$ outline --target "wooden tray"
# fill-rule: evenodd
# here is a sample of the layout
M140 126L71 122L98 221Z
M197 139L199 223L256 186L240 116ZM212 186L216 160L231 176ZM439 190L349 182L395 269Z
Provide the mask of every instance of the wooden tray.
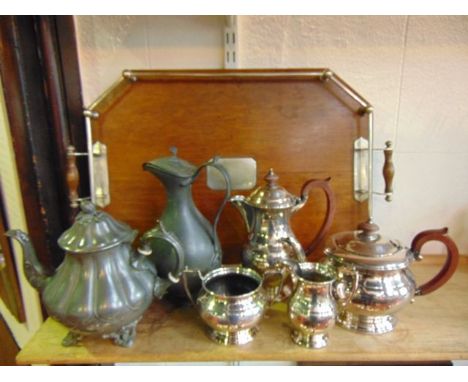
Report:
M336 194L337 204L336 216L331 232L355 229L356 224L368 218L368 203L355 201L353 195L353 142L358 136L368 137L369 104L338 77L327 69L294 69L290 70L256 70L216 71L212 70L156 71L125 71L121 79L95 102L86 113L97 117L90 120L93 138L107 144L108 154L111 204L106 208L112 215L142 232L152 227L164 209L166 197L163 187L154 176L142 170L142 164L152 159L170 155L169 146L177 146L180 157L199 165L214 156L229 157L254 157L257 162L257 184L261 184L268 169L273 168L280 177L280 184L297 195L306 179L332 177L331 184ZM228 205L222 215L218 233L223 246L225 263L239 263L242 245L246 240L246 230L239 214L233 207ZM319 228L325 211L325 197L318 192L312 193L308 203L292 220L293 229L301 242L306 247ZM194 187L195 202L204 215L212 220L223 197L223 191L208 190L205 179L200 179ZM322 246L312 257L320 257Z

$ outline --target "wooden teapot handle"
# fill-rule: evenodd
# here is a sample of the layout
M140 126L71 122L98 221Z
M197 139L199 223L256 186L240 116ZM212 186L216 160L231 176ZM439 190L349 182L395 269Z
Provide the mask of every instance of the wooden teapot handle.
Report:
M447 255L446 260L441 270L429 281L417 287L415 294L418 295L424 295L432 292L439 288L449 280L455 271L457 267L459 259L459 252L457 246L450 237L446 235L448 232L448 228L442 228L444 229L430 230L423 231L416 235L411 244L411 250L415 255L416 260L420 255L420 250L425 243L429 241L439 241L443 243L447 250Z
M322 189L325 193L327 201L327 208L325 218L318 232L315 237L311 242L306 248L305 251L306 255L309 255L317 246L322 240L327 233L331 226L335 214L336 206L334 194L330 186L329 182L331 178L320 180L322 179L312 179L305 182L302 188L301 193L301 199L306 200L311 189L316 188Z

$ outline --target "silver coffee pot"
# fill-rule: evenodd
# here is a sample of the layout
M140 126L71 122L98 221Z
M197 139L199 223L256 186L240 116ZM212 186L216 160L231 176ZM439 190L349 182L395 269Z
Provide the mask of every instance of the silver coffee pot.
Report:
M327 199L327 212L321 227L306 250L309 254L323 238L330 227L333 219L335 210L334 195L329 184L330 179L322 180L309 180L303 186L299 197L292 194L278 184L278 177L271 168L264 179L267 185L258 187L252 194L247 197L240 195L233 196L230 201L239 211L244 219L248 232L248 241L243 250L242 259L243 265L255 269L261 274L273 264L286 263L292 261L300 263L306 261L306 253L294 234L290 226L290 217L307 203L310 190L314 188L319 188L323 190Z

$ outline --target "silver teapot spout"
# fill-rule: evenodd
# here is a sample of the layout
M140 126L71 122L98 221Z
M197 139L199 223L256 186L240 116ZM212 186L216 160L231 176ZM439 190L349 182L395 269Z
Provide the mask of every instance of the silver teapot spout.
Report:
M27 279L32 286L40 291L45 287L52 273L46 270L46 269L39 261L30 238L26 233L20 230L13 229L6 232L5 235L16 239L21 244L23 251L23 267Z
M237 195L230 198L230 202L237 208L243 218L246 225L249 233L252 231L254 224L255 212L255 208L246 202L246 198L242 195Z

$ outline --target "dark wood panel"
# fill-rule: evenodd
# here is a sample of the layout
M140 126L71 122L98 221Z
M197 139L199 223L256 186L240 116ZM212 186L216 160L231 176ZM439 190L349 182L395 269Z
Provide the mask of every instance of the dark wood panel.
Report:
M160 182L150 174L143 172L142 165L145 161L169 155L169 146L178 146L180 157L199 165L216 154L223 157L252 156L257 160L259 185L269 168L273 167L280 178L280 184L297 195L307 179L332 177L331 183L337 198L337 212L332 231L348 230L367 217L367 204L355 202L353 198L352 151L354 138L367 135L367 126L362 126L360 116L326 87L322 81L297 78L292 70L279 77L268 77L273 71L256 71L265 75L260 78L243 78L212 71L198 71L182 79L176 76L158 75L128 84L121 84L92 107L100 112L100 117L92 122L94 139L106 143L108 147L111 194L111 205L107 208L114 216L127 222L142 232L150 228L164 209L166 197ZM242 245L246 239L246 231L239 215L232 206L228 206L220 219L220 234L226 262L238 262ZM325 197L314 190L307 205L292 218L293 229L305 247L320 226L325 209ZM203 175L194 187L194 196L199 209L208 217L212 219L223 196L222 192L207 189ZM195 73L213 73L212 78L199 79ZM321 256L321 246L312 258Z
M25 322L25 316L23 302L21 296L16 266L12 252L9 240L5 235L5 233L9 228L7 224L6 212L4 206L4 200L2 190L0 186L0 256L2 257L0 265L0 297L10 311L16 318L20 322Z
M11 366L16 365L15 358L19 351L20 350L14 339L5 322L4 321L2 316L0 315L0 366Z
M76 139L77 148L82 150L85 135L84 120L82 116L81 95L73 20L71 16L1 16L0 21L0 69L3 80L3 87L10 128L12 137L24 207L27 212L28 231L36 247L38 255L43 264L50 268L58 266L63 258L63 254L57 244L57 238L69 226L74 212L69 207L65 178L66 164L66 147ZM86 163L81 163L84 179L87 177Z

